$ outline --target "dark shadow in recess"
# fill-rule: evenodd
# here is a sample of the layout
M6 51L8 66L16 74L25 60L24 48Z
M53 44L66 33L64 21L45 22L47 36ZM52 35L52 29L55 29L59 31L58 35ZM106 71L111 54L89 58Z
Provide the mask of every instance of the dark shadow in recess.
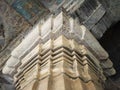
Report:
M108 29L100 40L101 45L104 47L109 54L110 58L112 61L114 65L114 69L115 68L117 73L115 73L117 74L111 77L114 79L116 79L120 77L120 21L114 25L112 25L109 29L109 31Z

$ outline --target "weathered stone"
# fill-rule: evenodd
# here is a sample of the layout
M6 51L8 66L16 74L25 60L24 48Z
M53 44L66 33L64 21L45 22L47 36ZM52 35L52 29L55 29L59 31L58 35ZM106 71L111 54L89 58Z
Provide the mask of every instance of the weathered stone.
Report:
M15 78L14 79L15 86L17 90L37 90L41 89L48 90L80 90L78 89L85 90L104 90L103 83L106 79L105 75L111 76L111 75L115 74L115 71L112 66L106 65L110 62L105 61L107 58L109 61L107 52L104 50L98 42L87 29L83 25L79 25L75 20L71 18L66 16L65 13L61 12L60 14L55 17L51 16L50 17L44 24L38 23L26 36L16 48L12 51L11 55L8 59L7 63L3 69L3 73L11 75ZM47 33L46 31L44 32L47 28ZM56 21L59 20L59 22Z

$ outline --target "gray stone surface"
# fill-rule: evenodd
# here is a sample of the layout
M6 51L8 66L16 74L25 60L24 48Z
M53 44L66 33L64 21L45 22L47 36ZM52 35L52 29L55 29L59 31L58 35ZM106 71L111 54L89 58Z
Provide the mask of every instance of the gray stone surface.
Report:
M1 70L0 73L0 90L15 90L15 88L13 84L13 80L10 76L2 74Z
M58 11L56 10L52 10L54 6L55 7L57 6L53 5L51 6L53 7L46 7L54 13L58 13L61 9L59 9L61 7L69 14L75 18L78 19L79 22L87 27L97 39L100 39L109 27L113 24L120 20L120 1L118 0L81 0L71 0L71 3L67 3L70 1L68 0L64 0L66 1L61 3L63 4L58 5L60 6L54 9L58 9ZM0 68L1 70L6 61L10 56L11 51L21 42L22 38L24 38L25 34L24 33L20 34L20 32L22 32L26 30L26 28L31 27L31 26L28 21L24 19L21 15L14 10L14 9L4 2L4 0L0 0L0 17L3 19L0 19L0 24L1 22L4 26L5 34L4 32L5 37L1 36L0 37L0 49L4 46L8 46L1 51L0 56ZM100 5L101 5L101 8L99 9L96 8ZM16 64L13 65L15 66L19 65L18 63ZM103 65L104 68L106 68L106 65ZM43 28L44 31L47 28ZM33 19L34 22L36 19ZM46 31L44 34L46 34L47 30ZM10 69L12 66L11 64ZM51 26L50 29L52 28ZM72 26L71 28L73 28ZM10 63L12 63L11 61ZM31 21L32 23L32 20ZM114 70L113 71L114 73Z

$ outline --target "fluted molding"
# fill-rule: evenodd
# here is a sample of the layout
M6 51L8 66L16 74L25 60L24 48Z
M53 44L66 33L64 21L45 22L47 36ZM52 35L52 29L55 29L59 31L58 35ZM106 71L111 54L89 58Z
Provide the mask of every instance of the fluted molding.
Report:
M73 90L103 90L104 86L103 85L106 79L106 76L110 76L116 73L112 66L112 62L110 62L108 53L104 50L98 42L85 26L81 25L78 24L76 20L75 20L69 16L66 15L66 13L62 12L61 13L55 16L52 15L44 22L41 21L33 27L33 29L29 32L18 46L12 51L11 56L8 60L3 70L3 73L8 74L14 77L14 81L16 89L19 90ZM110 65L109 67L109 63L111 63Z

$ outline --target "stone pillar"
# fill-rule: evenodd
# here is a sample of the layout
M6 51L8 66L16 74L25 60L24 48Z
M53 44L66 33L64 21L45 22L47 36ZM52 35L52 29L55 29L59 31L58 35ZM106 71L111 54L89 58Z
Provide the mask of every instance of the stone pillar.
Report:
M109 57L107 53L101 46L91 33L82 25L79 25L76 21L65 14L65 13L61 12L60 14L55 17L51 16L42 25L40 22L34 27L33 28L30 33L28 33L21 43L14 49L3 70L3 73L13 75L14 77L14 81L16 89L17 90L104 90L104 86L103 85L106 78L104 74L102 73L107 72L106 75L112 75L115 73L114 69L110 66L113 70L109 70L109 62L111 63L109 59L108 60ZM107 68L105 72L103 68Z

